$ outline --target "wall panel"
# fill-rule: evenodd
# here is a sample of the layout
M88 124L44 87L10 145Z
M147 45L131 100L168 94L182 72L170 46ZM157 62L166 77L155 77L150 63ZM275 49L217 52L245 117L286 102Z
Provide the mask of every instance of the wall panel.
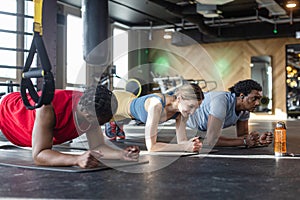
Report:
M202 46L207 50L209 54L216 62L216 64L222 76L225 88L229 87L239 80L249 78L251 77L250 70L250 62L251 56L260 56L267 55L272 57L272 64L273 102L274 114L280 114L280 112L286 112L286 102L285 67L285 44L293 44L300 43L299 40L292 38L281 38L279 39L249 40L232 42L227 42L212 44L203 44ZM226 66L222 66L225 61Z
M210 68L211 62L206 59L200 59L199 61L197 50L206 51L209 57L213 60L215 67L218 71L222 80L223 85L217 89L222 88L226 90L239 80L251 78L251 67L250 69L251 56L262 56L267 55L272 57L272 63L273 73L272 77L273 91L273 108L274 114L281 114L282 112L286 113L286 103L285 66L285 45L290 44L300 44L300 41L294 38L263 39L259 40L250 40L204 44L197 44L183 47L174 47L169 40L163 40L163 32L158 32L154 35L152 43L154 46L159 45L163 45L165 49L172 50L180 48L184 52L190 53L189 58L199 63L198 67L198 71L210 71L206 68ZM183 66L188 63L186 54L180 62L180 65L176 64L172 65L176 68L179 68L178 71L183 72L186 79L193 78L198 78L199 74L192 70L188 72L184 70ZM209 77L208 80L213 78L204 74L203 78ZM173 63L172 59L169 63ZM155 57L155 54L151 55Z

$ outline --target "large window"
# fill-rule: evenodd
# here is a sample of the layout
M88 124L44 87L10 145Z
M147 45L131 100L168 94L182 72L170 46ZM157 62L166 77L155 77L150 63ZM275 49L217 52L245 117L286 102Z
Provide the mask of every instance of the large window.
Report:
M33 13L33 2L26 0L9 0L5 1L0 1L0 59L0 83L7 81L19 82L18 78L18 74L19 70L23 67L32 39ZM7 86L0 86L0 92L7 92Z
M16 35L17 27L17 19L16 15L17 7L17 2L14 0L10 1L0 1L0 7L1 11L0 16L1 21L0 26L1 31L0 34L0 55L1 59L0 63L3 68L0 68L0 74L1 78L11 78L15 79L16 77L16 71L15 69L5 68L7 66L16 66L16 54L17 56L15 49L17 48L16 39L17 33Z
M128 79L128 32L125 30L115 27L113 30L113 64L116 68L116 74L120 77L122 77L122 79L116 78L114 78L114 87L120 88L124 88L126 83L124 80Z
M72 86L85 85L86 83L86 68L84 64L83 53L83 27L82 18L69 14L67 16L67 85L74 85Z
M76 16L68 13L67 18L67 83L68 89L73 89L87 84L86 76L86 68L85 63L83 57L83 37L82 18ZM128 79L127 78L128 68L128 36L127 31L116 27L113 30L113 65L116 66L116 74L120 77L122 77L122 79L116 78L113 79L114 87L119 87L124 88L126 83L123 79ZM123 52L118 51L122 49Z

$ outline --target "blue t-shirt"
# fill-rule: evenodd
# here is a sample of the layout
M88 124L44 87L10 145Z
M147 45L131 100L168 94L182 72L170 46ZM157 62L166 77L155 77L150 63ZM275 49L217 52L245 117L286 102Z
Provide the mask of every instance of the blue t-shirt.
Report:
M162 112L165 106L165 96L163 95L164 100L159 96L155 94L149 94L132 100L130 107L130 112L134 119L138 120L146 124L148 113L145 109L145 101L149 98L150 98L154 97L158 99L162 105ZM175 119L179 114L180 113L176 113L169 119Z
M190 116L187 122L187 126L193 129L197 129L201 131L206 131L207 129L208 118L210 114L211 115L217 118L223 122L223 128L226 128L230 126L234 126L238 121L245 121L249 119L250 113L247 111L242 111L237 115L235 110L236 106L236 98L234 93L228 92L208 92L203 94L205 97L201 104L196 110L194 114Z

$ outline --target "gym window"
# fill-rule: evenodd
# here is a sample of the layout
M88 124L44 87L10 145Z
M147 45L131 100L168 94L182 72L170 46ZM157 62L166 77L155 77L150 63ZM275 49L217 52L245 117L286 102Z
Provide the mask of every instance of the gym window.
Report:
M73 89L80 88L85 86L87 82L86 77L87 77L86 72L87 74L85 63L83 57L83 35L82 18L78 16L71 14L67 14L67 62L66 66L67 76L67 89ZM128 69L128 35L127 31L116 26L114 26L113 31L113 49L113 64L116 68L115 73L120 77L127 80ZM114 88L124 88L126 83L124 80L114 77L113 82ZM118 49L127 49L123 52L118 52ZM117 39L117 41L114 40Z
M86 68L84 64L83 53L83 27L82 18L79 17L74 15L68 14L67 17L67 72L67 86L74 86L74 87L87 84L86 83Z
M123 79L128 80L128 32L125 30L114 26L113 31L113 64L116 68L116 75L122 78L122 79L118 78L114 77L113 81L114 85L113 83L114 88L125 88L126 81L122 80ZM118 51L120 48L123 52Z
M32 32L33 20L33 2L28 0L9 0L7 1L0 1L0 58L1 56L0 65L0 92L8 92L8 87L6 84L8 82L20 83L20 70L23 66L27 57L33 36ZM16 91L17 87L12 90ZM32 63L36 63L35 61Z

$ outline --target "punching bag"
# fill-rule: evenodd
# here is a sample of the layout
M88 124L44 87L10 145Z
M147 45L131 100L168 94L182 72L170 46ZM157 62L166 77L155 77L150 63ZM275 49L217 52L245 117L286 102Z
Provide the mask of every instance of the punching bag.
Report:
M108 13L108 0L82 0L82 8L83 30L83 55L84 59L88 64L100 66L107 66L109 58L108 45L107 39L108 39L109 16Z

